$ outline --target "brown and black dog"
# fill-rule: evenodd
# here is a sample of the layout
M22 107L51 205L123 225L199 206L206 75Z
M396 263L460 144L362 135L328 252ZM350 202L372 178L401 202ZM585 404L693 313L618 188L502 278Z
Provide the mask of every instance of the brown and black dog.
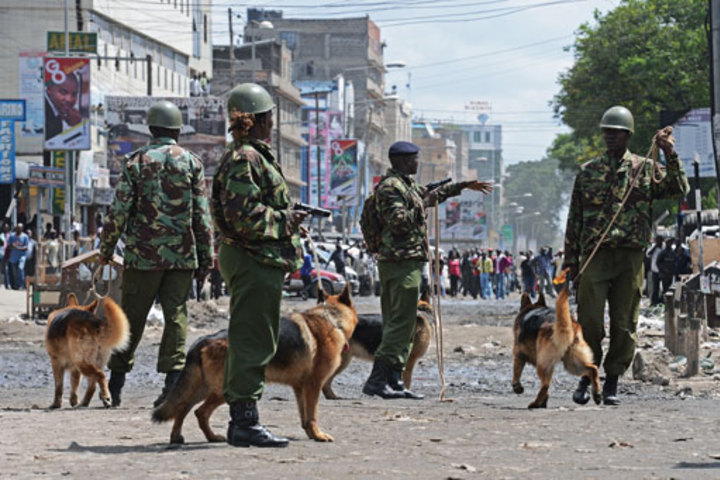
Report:
M333 441L333 437L321 431L318 426L318 405L321 388L340 365L342 352L347 346L357 322L357 316L350 296L348 283L341 294L327 297L326 302L304 312L292 314L289 318L283 317L280 322L278 347L275 355L266 369L266 381L288 385L293 388L299 411L302 426L309 438L319 441ZM227 345L227 331L222 331L217 334L200 339L190 348L185 365L178 380L163 403L154 410L152 416L153 421L160 422L174 419L170 443L183 443L182 429L183 421L195 404L205 401L195 412L200 427L209 442L225 441L224 437L213 432L209 424L209 419L215 409L225 402L222 391Z
M383 329L382 314L358 314L358 324L349 342L349 349L343 353L341 363L337 370L327 382L323 388L323 393L326 399L339 399L332 389L332 382L350 363L354 357L369 361L374 361L374 355L381 342ZM408 358L402 377L406 388L411 390L413 369L420 358L424 356L432 340L434 316L433 310L426 290L417 304L417 320L412 349Z
M600 403L601 397L598 370L593 363L593 354L583 337L581 325L571 317L569 303L569 281L565 283L556 300L556 306L554 310L546 306L544 297L541 293L537 303L533 304L527 294L523 294L520 311L516 318L514 327L513 366L512 388L517 395L524 391L520 381L521 374L526 363L534 364L541 382L541 387L534 401L527 408L546 408L549 395L549 389L555 366L562 361L567 371L575 376L586 376L591 380L593 398L596 404ZM556 280L565 281L566 270Z
M81 375L85 375L87 382L87 389L80 406L88 406L98 383L100 390L99 395L105 407L110 407L111 403L106 377L103 370L112 351L124 349L129 339L129 324L124 312L109 296L102 301L104 318L100 318L93 313L98 305L97 300L86 306L80 306L74 294L70 293L65 307L54 311L49 316L46 331L45 345L51 361L55 384L54 400L50 408L57 408L61 406L65 370L70 370L70 404L76 407L78 400L78 391Z

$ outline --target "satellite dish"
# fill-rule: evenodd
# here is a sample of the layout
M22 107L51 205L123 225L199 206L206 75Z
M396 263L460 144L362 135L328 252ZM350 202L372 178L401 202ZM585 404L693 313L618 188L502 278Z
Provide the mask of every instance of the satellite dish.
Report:
M485 113L481 113L477 118L480 123L484 125L485 124L486 124L489 119L489 116Z

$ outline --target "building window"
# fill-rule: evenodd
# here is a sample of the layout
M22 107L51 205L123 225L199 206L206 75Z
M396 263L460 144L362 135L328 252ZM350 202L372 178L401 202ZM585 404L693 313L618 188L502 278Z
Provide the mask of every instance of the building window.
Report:
M207 15L203 15L203 33L204 43L207 43L208 41L208 34Z
M486 133L485 131L485 143L490 143L491 141L491 132L487 131Z
M482 141L481 136L481 132L477 131L476 131L474 132L473 133L473 142L475 143L479 143Z

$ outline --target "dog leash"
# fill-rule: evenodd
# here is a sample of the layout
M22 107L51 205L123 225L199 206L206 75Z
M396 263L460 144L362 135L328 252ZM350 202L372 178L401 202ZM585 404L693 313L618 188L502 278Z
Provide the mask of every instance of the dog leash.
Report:
M435 242L435 254L434 263L431 258L432 270L429 281L431 293L435 331L436 351L437 364L441 382L441 390L439 396L440 402L450 402L454 400L445 398L446 388L446 382L444 370L444 358L442 318L442 310L440 298L439 259L439 205L435 201L434 210ZM426 229L426 237L425 239L427 252L430 253L429 229Z

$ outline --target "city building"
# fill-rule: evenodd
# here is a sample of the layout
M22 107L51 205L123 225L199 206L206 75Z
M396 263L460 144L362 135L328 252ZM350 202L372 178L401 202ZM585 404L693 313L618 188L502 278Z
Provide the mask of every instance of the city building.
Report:
M501 216L500 208L502 195L502 179L504 172L504 165L502 153L502 125L488 125L484 123L464 124L462 127L468 138L468 167L477 171L477 179L485 181L492 181L495 187L492 193L488 195L489 205L488 212L488 225L492 241L495 239L491 236L497 234L502 227L499 223Z
M47 32L63 32L65 23L64 2L70 6L67 15L70 32L97 32L97 55L90 55L90 103L93 162L102 169L107 161L104 125L104 96L109 95L143 95L185 97L189 96L191 75L205 73L208 79L212 78L211 2L191 2L187 0L161 0L150 4L144 0L127 0L120 2L89 0L66 2L59 0L5 0L1 8L0 29L6 38L13 39L4 45L2 54L3 64L0 75L6 98L22 98L26 100L28 121L15 124L16 172L27 172L27 165L50 165L53 157L44 148L44 101L42 60L47 51ZM25 186L0 185L0 212L7 210L14 186L23 189L17 211L28 218L40 210L39 197ZM56 217L64 212L42 206L44 213ZM62 202L54 202L57 208L62 208ZM94 215L90 215L89 223L93 223Z
M412 137L412 141L420 147L421 160L416 178L419 183L426 184L451 177L455 169L456 155L456 143L450 138L444 136L437 132L431 124L418 122L413 124Z

